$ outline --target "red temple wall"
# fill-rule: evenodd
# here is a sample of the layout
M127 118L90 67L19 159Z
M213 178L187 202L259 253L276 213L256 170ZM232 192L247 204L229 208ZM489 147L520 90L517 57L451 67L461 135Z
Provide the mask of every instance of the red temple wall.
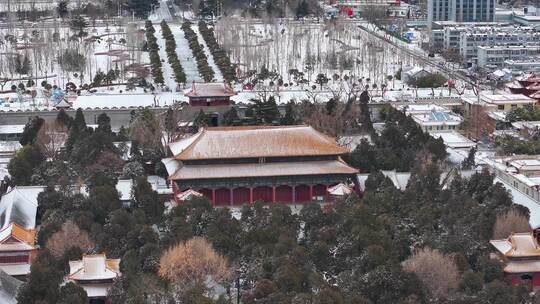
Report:
M289 203L293 202L293 188L289 186L285 185L283 185L276 188L275 198L276 202L285 203Z
M250 189L248 188L242 187L240 188L235 188L233 191L233 204L238 205L245 204L250 202Z
M273 202L272 201L272 189L271 187L263 186L258 186L260 187L255 187L253 190L253 201Z
M217 206L221 206L230 205L230 190L226 188L215 189L215 205Z

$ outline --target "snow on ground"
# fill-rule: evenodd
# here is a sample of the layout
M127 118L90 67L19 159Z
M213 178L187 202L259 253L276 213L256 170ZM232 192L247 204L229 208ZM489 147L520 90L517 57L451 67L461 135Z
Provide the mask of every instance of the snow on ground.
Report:
M216 23L215 30L219 41L226 49L230 50L232 63L238 64L243 72L254 69L259 70L264 66L281 74L285 80L290 82L292 77L288 73L290 69L297 69L304 72L309 80L314 81L318 73L324 73L328 75L339 74L353 74L359 77L370 78L379 85L388 81L387 76L396 74L400 67L416 65L419 61L402 50L389 44L376 39L370 34L358 28L359 22L346 22L331 24L308 22L285 21L265 24L246 21L242 22L236 22L230 19L222 18Z
M460 165L466 158L468 154L468 151L463 149L453 149L448 147L446 150L448 154L448 160L453 164Z
M176 41L177 47L176 51L182 66L186 75L187 82L190 83L194 81L197 82L201 82L202 80L198 71L196 61L190 48L187 39L185 39L183 30L182 30L180 25L174 24L169 24Z
M78 85L82 83L91 83L98 70L106 72L117 67L121 70L127 65L133 63L148 63L148 53L136 49L144 40L144 33L138 31L140 24L132 24L128 27L115 25L90 27L87 29L88 35L81 40L77 41L69 39L76 33L68 27L62 26L42 27L38 23L36 27L18 28L13 30L7 29L0 29L0 54L0 75L11 78L18 78L27 76L17 74L8 54L16 54L29 56L32 70L30 76L47 78L49 83L63 87L69 80ZM67 50L78 51L85 59L86 63L82 71L78 70L67 72L61 69L59 63L67 61L59 57ZM5 37L13 33L18 43L4 42ZM13 84L17 84L21 81L14 81L13 83L7 82L6 89ZM88 38L93 36L98 38L94 40ZM58 34L59 39L52 39ZM38 85L43 79L37 81Z
M165 40L163 39L161 25L156 25L154 26L157 30L155 35L157 39L157 42L159 46L159 55L162 62L162 70L165 84L170 90L174 90L177 86L172 68L168 60L166 49Z
M495 178L495 182L499 182L508 190L509 190L512 195L514 203L521 205L528 208L530 212L530 220L529 220L531 227L535 228L540 226L540 205L536 202L515 188L506 183L502 180L498 178Z
M172 105L176 101L183 100L179 94L171 93L162 93L157 95L149 94L132 94L126 93L124 94L92 95L83 95L79 96L74 100L72 108L76 109L80 108L84 109L89 108L112 108L114 107L119 108L123 107L127 108L132 107L139 107L156 106L160 107Z
M193 23L191 27L197 35L198 36L198 40L201 45L205 51L206 55L207 55L208 61L209 66L213 69L214 73L214 78L217 82L221 82L223 81L223 77L218 67L215 63L213 56L205 42L204 39L201 34L196 23Z

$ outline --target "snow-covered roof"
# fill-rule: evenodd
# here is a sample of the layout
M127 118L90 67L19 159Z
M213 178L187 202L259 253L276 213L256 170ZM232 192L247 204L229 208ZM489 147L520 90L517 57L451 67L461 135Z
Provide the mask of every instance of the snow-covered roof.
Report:
M415 66L405 71L404 73L412 77L413 77L420 73L430 73L427 71L422 67L418 66Z
M517 169L517 170L522 171L540 171L540 158L529 158L527 159L515 159L510 161L509 164Z
M212 179L228 178L247 177L287 176L296 175L344 174L355 174L359 171L338 160L327 160L325 161L287 162L259 163L231 164L195 165L184 165L168 178L172 180Z
M182 192L177 195L178 200L183 201L192 199L194 197L199 197L203 196L202 194L194 190L190 189L189 189Z
M406 104L396 104L391 106L400 111L406 111L404 112L408 115L419 114L429 113L434 111L439 112L446 112L450 114L451 110L447 108L433 103L429 104L422 104L408 103Z
M196 83L194 82L192 86L185 94L185 96L192 97L228 97L233 96L237 94L228 84L224 83Z
M173 174L177 171L180 166L179 162L173 158L164 158L163 160L162 158L162 163L165 165L167 172L169 176ZM178 149L178 146L172 146L176 143L172 143L171 145L170 143L170 148L173 152L174 154L174 151L183 151Z
M70 108L71 106L71 104L64 99L60 100L55 106L57 108Z
M155 175L149 175L147 178L148 184L149 182L151 186L154 191L155 191L159 194L172 194L172 188L167 184L167 180L165 178ZM175 164L178 161L174 161Z
M271 126L225 127L205 128L193 136L168 145L177 160L220 159L266 157L302 156L329 155L339 155L347 153L347 149L339 146L335 140L317 131L311 127L303 126Z
M83 260L69 261L70 270L68 278L71 280L79 281L98 280L103 280L114 279L120 276L121 274L119 269L120 259L107 259L105 254L93 254L91 255L83 255Z
M468 139L468 138L453 130L449 131L433 131L429 132L432 137L437 138L442 138L446 146L452 148L471 148L476 146L476 143Z
M19 125L0 125L0 134L22 134L24 130L25 125L23 124L24 125L17 124Z
M94 284L85 284L81 286L86 292L88 297L91 298L99 298L106 297L108 293L108 290L111 288L112 284L108 283L96 284L98 283Z
M518 261L513 260L507 262L506 265L503 270L506 273L523 273L540 272L540 260L526 260Z
M415 122L423 126L449 125L458 125L464 120L459 116L451 113L445 112L432 111L427 113L419 114L415 114L411 116Z
M124 180L118 180L116 187L117 191L118 191L120 196L120 200L124 201L128 201L133 199L132 194L133 181L130 179L126 179Z
M16 304L17 302L16 297L18 289L22 283L22 282L12 277L12 276L1 270L0 271L0 303L5 304Z
M22 147L22 146L19 141L0 141L0 154L12 154Z
M383 171L380 172L386 177L390 179L395 187L400 190L405 190L411 175L411 173L409 172L384 171ZM369 175L370 174L357 174L360 188L363 191L365 191L365 183Z
M349 186L342 183L338 183L338 184L328 189L328 193L331 195L338 196L344 196L352 193L353 190Z
M522 94L512 94L508 93L494 94L480 93L480 99L487 103L499 105L510 104L533 104L537 101Z
M37 196L46 188L42 186L16 186L3 195L0 200L0 218L3 219L0 223L0 229L6 228L11 222L14 222L20 226L27 229L34 229L35 225L37 208Z
M512 233L507 239L495 240L491 240L490 243L502 254L507 257L515 258L528 257L540 257L540 248L537 241L532 232L524 232L520 233Z
M18 264L0 264L0 270L11 276L25 276L29 274L30 274L30 270L31 264L29 263L22 263Z

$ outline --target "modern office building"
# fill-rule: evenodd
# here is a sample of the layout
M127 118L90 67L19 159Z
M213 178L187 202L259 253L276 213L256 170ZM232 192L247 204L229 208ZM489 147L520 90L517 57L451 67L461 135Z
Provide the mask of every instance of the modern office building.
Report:
M428 0L428 26L434 21L446 21L469 22L489 22L494 20L495 2L494 0Z

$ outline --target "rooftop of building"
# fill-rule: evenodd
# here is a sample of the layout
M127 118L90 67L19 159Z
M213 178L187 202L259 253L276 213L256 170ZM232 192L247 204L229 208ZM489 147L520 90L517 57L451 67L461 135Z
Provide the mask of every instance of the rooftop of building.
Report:
M460 116L449 112L432 111L428 112L410 115L418 123L424 125L436 125L443 124L452 125L456 125L460 124L464 119Z
M449 131L429 131L430 135L435 138L442 138L442 139L447 147L458 149L465 149L463 148L469 149L476 146L476 143L472 141L455 130Z
M265 177L278 176L304 176L330 174L342 174L346 175L358 173L358 170L351 167L341 160L325 160L323 161L287 162L259 163L230 164L192 165L186 165L182 166L173 174L168 178L172 180L199 180L216 179L239 178Z
M477 46L478 49L487 50L533 50L540 49L540 45L538 44L526 44L514 45L510 45L506 44L508 45L487 45Z
M433 103L427 104L418 104L410 103L408 104L391 104L393 105L391 106L400 111L405 111L406 115L419 114L428 113L433 111L442 112L449 112L451 111L447 108Z
M119 266L120 262L120 259L107 259L105 254L93 254L89 255L83 255L82 260L69 261L70 271L68 277L69 279L79 281L108 280L114 279L121 275Z
M169 147L176 160L230 159L268 157L306 156L339 155L349 152L346 148L339 146L334 139L319 132L309 126L299 125L295 126L275 126L223 127L203 128L197 134L170 144Z
M12 221L21 227L28 229L34 229L36 224L35 220L37 211L37 200L38 194L44 190L44 186L17 186L8 190L0 199L0 229L6 228Z
M183 95L190 97L228 97L233 96L237 94L232 88L232 87L225 83L199 83L193 82L192 87Z
M479 97L464 97L462 98L464 102L472 104L478 104L478 102L483 103L498 105L513 104L534 104L538 101L522 94L513 94L505 92L501 92L496 94L493 94L482 92Z
M15 223L11 223L0 231L0 249L3 251L30 250L34 249L36 233L35 229L26 229L20 226Z
M540 155L513 155L515 156L495 157L484 159L484 163L493 168L506 173L512 176L517 180L529 187L540 187Z
M493 240L489 241L500 253L506 257L514 258L535 257L540 257L540 248L537 241L532 232L526 232L522 233L512 233L507 239Z

